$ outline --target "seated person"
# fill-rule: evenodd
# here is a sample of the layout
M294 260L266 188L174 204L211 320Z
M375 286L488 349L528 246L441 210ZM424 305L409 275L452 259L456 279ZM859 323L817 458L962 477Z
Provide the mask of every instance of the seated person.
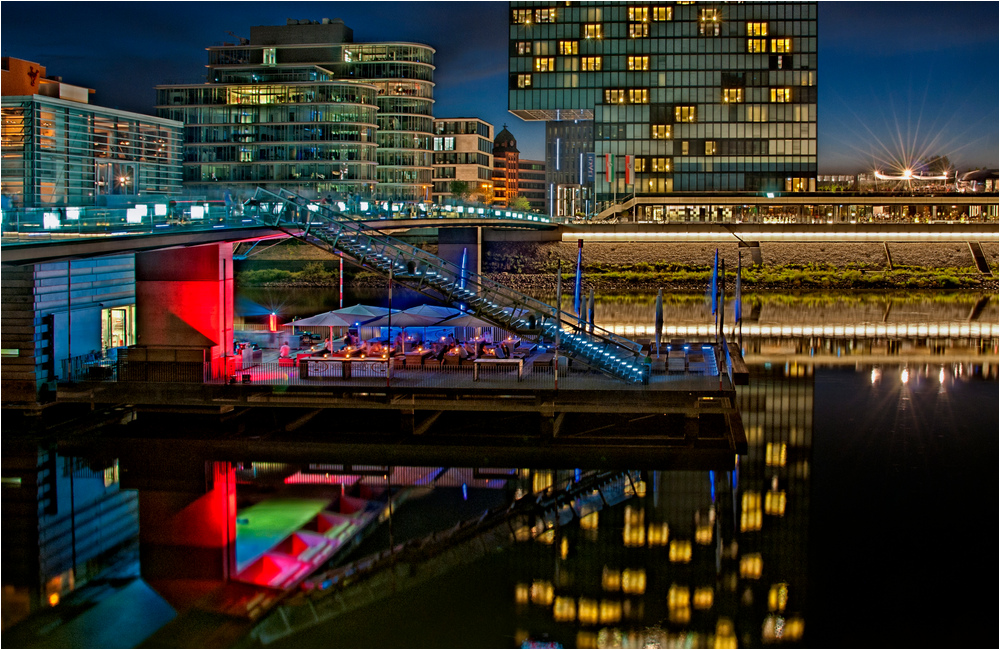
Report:
M282 344L279 350L279 358L288 358L290 354L290 347L287 341Z
M508 355L506 355L504 347L501 345L497 345L494 347L495 353L495 358L501 359L508 358Z
M380 341L376 341L368 346L368 354L375 356L383 354L383 346Z
M334 342L332 338L327 338L324 344L323 355L326 356L332 353L334 349Z
M469 355L468 351L464 345L460 345L452 349L457 353L459 359L468 359Z
M432 357L439 361L443 360L444 356L447 352L449 348L446 346L436 341L432 343Z
M456 340L453 334L449 334L446 341L446 345L450 348L450 347L454 347L456 344Z

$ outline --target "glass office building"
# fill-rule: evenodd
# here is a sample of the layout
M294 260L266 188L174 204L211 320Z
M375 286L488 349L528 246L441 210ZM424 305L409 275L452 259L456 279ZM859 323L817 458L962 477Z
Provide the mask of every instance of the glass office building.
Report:
M510 2L509 110L523 119L547 121L546 159L550 195L576 184L593 191L599 204L628 196L665 196L678 192L735 191L769 191L792 192L814 190L817 165L816 139L817 75L817 3L811 2L713 3ZM592 120L593 136L570 126Z
M184 122L184 183L188 191L211 196L230 189L240 198L248 198L257 185L272 190L283 188L312 198L330 196L341 198L352 195L371 198L376 181L376 125L375 86L335 80L329 72L315 66L277 68L216 69L211 84L157 86L157 110L159 115Z
M208 85L247 84L281 84L286 77L289 82L302 83L298 75L307 67L328 81L353 82L374 87L375 125L374 178L349 178L354 171L361 173L361 164L352 168L348 159L348 181L366 184L376 199L399 201L430 201L432 189L432 162L434 49L425 45L406 43L353 43L353 32L339 20L324 19L317 21L289 19L286 25L251 27L249 39L240 39L240 43L209 47ZM331 109L321 106L338 101L333 96L310 107L299 107L282 117L277 111L268 118L276 120L270 128L285 127L292 139L280 142L292 145L317 137L299 130L321 125ZM336 165L323 172L316 166L315 188L317 193L336 186ZM351 115L344 121L357 125L365 123L359 116ZM299 105L299 99L283 101ZM327 113L313 115L320 108ZM333 125L322 125L329 131Z

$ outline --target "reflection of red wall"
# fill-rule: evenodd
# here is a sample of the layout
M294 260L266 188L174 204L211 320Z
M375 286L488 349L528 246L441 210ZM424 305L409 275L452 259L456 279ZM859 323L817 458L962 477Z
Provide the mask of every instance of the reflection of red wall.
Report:
M140 490L140 543L142 574L148 580L181 579L197 579L226 580L235 569L236 509L235 470L228 462L214 462L209 464L206 473L206 492L197 495L184 491Z
M136 317L137 345L149 347L200 347L210 351L209 359L221 356L232 347L233 289L231 244L225 243L137 253L135 257L136 289Z

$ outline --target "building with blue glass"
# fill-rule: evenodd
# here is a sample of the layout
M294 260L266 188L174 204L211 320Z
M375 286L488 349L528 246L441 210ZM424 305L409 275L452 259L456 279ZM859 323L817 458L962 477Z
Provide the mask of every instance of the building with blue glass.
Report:
M570 203L594 199L598 207L634 195L650 218L664 218L668 196L686 192L797 192L815 190L817 163L817 2L712 3L510 2L509 110L523 119L546 121L546 158L548 191L556 214L565 214ZM651 197L665 197L662 206Z

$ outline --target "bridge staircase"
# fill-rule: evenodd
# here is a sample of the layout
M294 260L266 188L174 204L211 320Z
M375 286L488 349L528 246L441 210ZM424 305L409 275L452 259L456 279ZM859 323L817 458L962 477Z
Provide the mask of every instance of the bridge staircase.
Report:
M246 208L261 221L292 236L333 253L342 253L371 268L391 277L393 281L445 304L449 304L496 326L520 335L540 335L551 341L559 340L559 352L605 374L630 382L649 383L650 370L640 355L641 348L639 344L587 323L575 315L521 293L397 239L390 237L354 218L285 190L273 192L259 188Z

